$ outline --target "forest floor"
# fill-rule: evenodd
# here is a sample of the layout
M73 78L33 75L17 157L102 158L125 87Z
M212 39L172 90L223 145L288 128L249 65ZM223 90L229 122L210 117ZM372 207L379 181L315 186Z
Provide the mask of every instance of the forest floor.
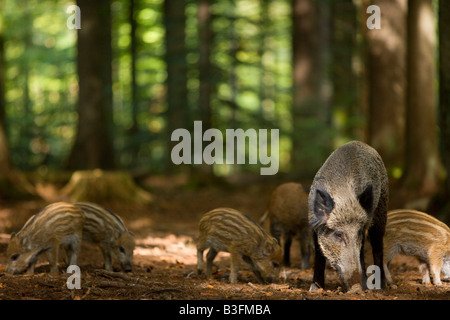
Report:
M217 207L231 207L242 211L258 221L266 209L268 198L275 185L270 183L264 184L244 184L240 187L228 188L213 187L194 189L183 188L183 182L156 177L145 181L156 199L149 206L135 206L103 203L121 216L129 229L135 233L137 246L134 252L133 273L111 272L102 271L102 255L98 248L89 244L83 244L79 259L81 274L81 289L68 289L66 283L69 276L61 263L59 276L48 275L49 267L47 261L41 258L38 263L34 275L12 275L5 273L6 251L10 232L19 230L28 218L46 205L50 201L39 200L15 202L0 202L0 299L9 300L91 300L108 299L131 300L149 299L162 300L222 300L227 299L250 300L322 300L327 299L342 300L450 300L450 282L444 281L441 287L422 285L417 261L411 257L398 256L392 261L391 270L396 285L386 290L372 290L344 293L336 273L330 269L326 269L326 289L313 293L308 291L313 273L313 269L299 270L300 262L298 243L294 241L291 256L291 268L285 268L278 283L263 285L258 283L255 276L246 266L242 266L237 284L233 285L229 283L230 262L228 253L220 253L215 260L213 278L208 280L196 273L196 254L195 239L197 235L197 224L203 213ZM268 221L263 226L268 230ZM53 189L47 186L48 193ZM371 264L369 257L366 265Z

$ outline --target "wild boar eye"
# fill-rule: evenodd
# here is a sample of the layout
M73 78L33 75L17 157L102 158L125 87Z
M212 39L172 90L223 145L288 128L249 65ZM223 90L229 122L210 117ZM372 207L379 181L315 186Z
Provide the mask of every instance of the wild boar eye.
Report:
M120 253L123 254L125 254L125 249L121 246L118 248Z
M275 262L272 262L272 266L275 268L278 268L280 266L279 263Z
M334 231L333 234L335 238L339 241L344 241L345 239L344 233L341 231Z
M10 259L11 261L15 261L19 258L20 254L15 254L11 256Z

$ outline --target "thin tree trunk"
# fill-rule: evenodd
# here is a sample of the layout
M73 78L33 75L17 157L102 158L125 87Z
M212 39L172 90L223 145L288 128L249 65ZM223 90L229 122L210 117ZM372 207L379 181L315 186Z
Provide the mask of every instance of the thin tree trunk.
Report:
M405 125L404 118L406 106L406 16L407 7L406 0L373 0L372 4L379 6L381 10L381 29L367 30L368 55L367 60L369 71L369 100L368 129L368 143L380 153L389 171L395 168L402 168L404 161Z
M68 162L68 169L114 169L114 153L112 139L112 81L111 62L112 58L111 41L111 21L110 0L77 0L82 13L82 25L78 32L77 50L78 48L77 66L79 81L78 122L76 138Z
M436 46L434 17L432 7L432 0L408 0L408 55L407 59L408 73L406 120L406 165L403 186L413 200L419 197L428 197L437 191L442 171L438 150L436 115L435 46Z
M198 4L198 11L197 16L198 20L199 52L199 101L200 119L202 123L204 131L212 127L211 97L213 92L214 80L212 74L212 66L210 57L211 53L213 37L212 28L211 0L201 0Z
M131 117L132 123L130 128L127 132L128 138L128 144L131 150L131 163L135 165L138 161L138 155L141 143L138 136L139 135L138 112L139 112L138 99L137 73L136 71L138 44L137 28L138 24L136 18L136 14L138 11L139 0L130 0L129 5L129 13L128 20L130 24L130 46L129 50L131 59L130 72L131 81L130 85L131 93Z
M168 108L167 115L167 133L169 142L172 133L175 129L182 128L191 128L188 122L189 116L187 93L187 68L186 55L185 34L186 16L185 12L186 0L164 0L164 22L166 34L165 39L166 50L165 57L167 72L167 77L166 81L167 89L167 104ZM171 160L171 151L175 143L173 142L168 144L168 148L166 151L166 172L172 172L175 166Z
M230 11L231 18L229 36L229 54L231 58L231 63L229 73L229 83L231 94L229 104L231 111L230 128L236 128L240 125L238 119L239 107L237 102L238 88L238 82L237 67L239 63L237 58L237 54L239 50L240 43L239 42L239 35L236 29L237 14L236 13L236 0L231 0ZM236 170L237 168L233 166L233 170Z
M136 9L138 0L130 0L129 13L129 22L131 27L130 34L130 48L131 64L130 68L131 76L131 98L132 120L132 126L130 130L132 134L136 133L138 130L137 116L138 112L137 85L136 74L137 52L137 37L136 33L137 27L137 22L135 17Z
M5 97L5 80L4 73L5 75L4 45L4 41L3 34L4 30L3 21L3 4L4 3L0 2L0 181L7 179L9 171L11 171L11 165L9 151L6 134L5 123L6 108Z
M356 51L357 21L355 5L352 0L344 0L346 1L332 2L333 42L332 50L333 60L332 68L333 80L333 108L341 120L335 124L341 135L346 139L354 139L357 135L356 125L357 109L359 108L357 98L357 77L353 66L353 62Z
M293 56L293 103L292 110L293 124L291 161L293 168L302 168L295 171L305 177L313 177L315 173L329 152L330 142L327 130L329 123L329 112L324 97L323 89L324 73L324 57L321 49L325 40L320 38L327 33L322 30L320 19L324 12L319 11L318 4L310 0L292 0L292 15L293 25L292 34Z
M450 199L450 35L450 2L441 0L439 3L439 54L440 58L439 63L440 105L440 117L441 146L443 161L447 171L446 188L446 192L449 196L448 199Z
M211 0L200 0L198 3L197 15L198 25L198 35L199 43L198 47L199 59L198 65L199 77L199 89L198 106L200 119L202 122L202 126L203 132L213 127L212 120L211 100L214 88L214 83L213 66L211 62L211 53L213 42L212 20L211 5L213 1ZM208 179L213 175L213 165L208 165L204 163L198 167L198 170L194 170L194 167L191 167L191 179L197 179L201 180Z
M441 154L443 164L446 170L446 177L443 189L441 193L439 206L440 218L450 224L450 36L450 1L439 0L439 58L439 96L440 100L439 107L440 140Z

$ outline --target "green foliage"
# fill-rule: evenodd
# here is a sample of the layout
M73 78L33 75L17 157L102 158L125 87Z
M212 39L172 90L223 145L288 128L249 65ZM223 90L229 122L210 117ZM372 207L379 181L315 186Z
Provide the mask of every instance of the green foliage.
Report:
M54 1L21 0L21 1L6 0L4 4L5 42L5 77L6 123L10 145L12 162L21 169L34 169L40 166L59 166L67 155L74 132L76 117L75 105L77 98L77 83L75 59L76 49L76 32L67 29L66 24L67 15L64 10L73 2L60 0L57 6Z
M64 165L74 139L77 119L76 107L78 96L76 61L76 30L70 30L66 27L67 7L76 2L67 0L6 0L4 5L6 78L6 123L13 164L23 170L34 170L38 168L61 169ZM213 126L220 129L231 128L280 128L280 163L282 171L289 168L289 137L292 127L289 115L291 102L290 1L227 0L213 2L212 7L214 39L211 58L213 67L210 80L215 88L211 103ZM119 167L126 168L144 167L156 171L163 170L165 150L169 144L163 132L167 126L166 114L167 108L165 93L166 64L164 56L163 0L135 0L136 40L136 89L137 128L133 128L131 68L129 0L114 0L111 5L112 15L114 142ZM188 70L188 99L186 107L191 110L191 121L197 119L197 103L199 86L198 73L198 46L197 1L188 1L186 9L186 39Z

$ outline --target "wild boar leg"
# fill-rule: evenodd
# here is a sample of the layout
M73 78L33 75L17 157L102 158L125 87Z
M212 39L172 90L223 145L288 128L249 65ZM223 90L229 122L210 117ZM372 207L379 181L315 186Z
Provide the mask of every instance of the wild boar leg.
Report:
M301 255L302 259L301 270L305 270L310 268L310 234L305 230L303 230L301 234L300 241Z
M365 249L365 234L366 233L362 232L362 239L360 253L360 257L361 271L362 269L361 276L361 285L364 291L365 290L367 289L367 278L365 261L365 257L364 253Z
M419 266L419 269L422 274L422 284L427 285L431 284L430 283L430 279L429 266L426 262L421 262Z
M33 275L34 273L35 266L36 262L32 262L30 265L30 267L28 269L28 275Z
M443 257L441 257L437 254L430 256L430 272L433 278L433 284L437 286L443 285L440 279L440 275L443 261Z
M77 245L71 244L67 244L69 245L64 246L66 252L67 258L67 262L66 260L67 265L77 265L78 251Z
M112 260L111 251L112 251L109 244L103 244L100 246L101 248L104 259L104 269L108 271L113 271L112 264Z
M68 265L77 265L78 259L78 255L79 251L78 249L78 245L69 245L70 249L70 252Z
M289 267L290 265L290 249L292 242L292 237L290 234L286 233L284 235L284 256L283 258L284 266Z
M231 262L231 270L229 278L230 283L232 284L236 284L237 282L239 268L240 262L241 257L237 254L234 254L230 252Z
M385 274L383 266L383 240L384 228L380 229L377 225L373 225L368 231L370 241L372 248L373 258L374 264L380 268L381 278L381 288L385 288ZM365 270L364 268L363 274L365 274Z
M387 283L387 284L391 285L393 281L389 269L389 264L390 260L385 260L385 262L383 264L383 268L384 270Z
M214 258L217 256L218 252L214 248L210 248L207 254L206 259L206 278L210 278L212 274L212 267Z
M314 273L313 277L313 281L311 285L310 291L314 291L319 289L320 288L324 288L325 278L325 272L326 260L319 246L319 245L316 232L314 232L313 235L314 244L315 252Z
M50 250L47 255L50 265L51 268L50 271L51 274L58 274L58 267L57 265L59 253L59 244L54 244L52 248Z
M201 249L197 248L197 274L201 275L204 269L204 263L205 265L203 258L204 250L199 250Z

